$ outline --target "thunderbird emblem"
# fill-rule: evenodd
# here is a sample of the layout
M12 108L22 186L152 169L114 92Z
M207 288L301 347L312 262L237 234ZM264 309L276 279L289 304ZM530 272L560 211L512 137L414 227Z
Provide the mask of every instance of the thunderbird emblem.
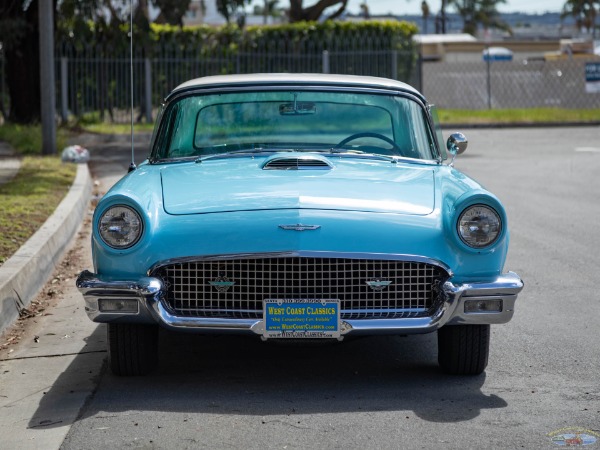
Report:
M384 290L393 282L389 280L384 280L377 278L369 280L365 282L372 290L379 292Z
M322 226L318 225L311 225L296 224L292 225L279 225L279 228L281 228L285 230L304 231L309 230L315 230L320 228Z
M235 281L230 281L227 277L221 276L212 281L209 281L209 284L215 288L218 292L224 292L228 291L231 287L235 285Z

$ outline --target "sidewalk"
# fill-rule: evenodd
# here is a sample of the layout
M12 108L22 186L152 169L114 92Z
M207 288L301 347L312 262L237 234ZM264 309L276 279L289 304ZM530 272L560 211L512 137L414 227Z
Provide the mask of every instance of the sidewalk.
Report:
M6 183L12 179L18 172L21 164L21 159L15 155L14 150L6 143L0 140L0 185Z
M69 191L54 212L33 236L24 244L0 268L0 335L17 320L23 308L26 308L38 293L54 270L79 227L87 209L92 183L87 164L79 164L74 182ZM0 141L0 185L9 181L18 173L22 161L8 144Z

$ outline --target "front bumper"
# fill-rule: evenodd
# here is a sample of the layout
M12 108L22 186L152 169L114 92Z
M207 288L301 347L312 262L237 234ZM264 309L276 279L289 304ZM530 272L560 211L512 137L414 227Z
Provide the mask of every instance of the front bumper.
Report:
M175 316L169 312L163 300L164 291L161 279L150 277L143 277L136 281L114 281L84 270L78 277L76 285L85 298L87 316L95 322L110 322L159 324L168 329L201 333L242 333L262 335L264 330L263 320L249 319L230 319ZM458 284L447 281L443 286L444 300L431 316L414 318L376 319L364 319L344 320L341 326L341 335L412 334L432 332L445 325L474 324L499 324L508 322L513 317L515 301L524 284L518 275L510 271L490 281ZM100 311L100 300L129 300L138 306L128 312ZM501 301L499 311L487 312L465 312L465 301Z

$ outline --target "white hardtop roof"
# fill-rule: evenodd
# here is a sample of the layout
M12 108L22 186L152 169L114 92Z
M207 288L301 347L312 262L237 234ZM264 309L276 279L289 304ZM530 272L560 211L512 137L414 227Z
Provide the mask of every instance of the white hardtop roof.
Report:
M348 86L397 90L408 92L422 98L424 97L413 87L405 83L391 79L375 77L350 75L316 74L276 73L268 74L250 74L209 76L190 80L176 87L168 97L182 91L192 90L196 88L204 88L230 86L258 86L281 85L292 85L307 86L311 85L328 86Z

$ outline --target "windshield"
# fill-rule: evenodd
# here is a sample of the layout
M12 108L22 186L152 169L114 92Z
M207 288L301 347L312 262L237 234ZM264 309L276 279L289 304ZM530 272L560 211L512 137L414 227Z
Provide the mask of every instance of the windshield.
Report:
M307 151L316 152L363 153L431 160L438 157L433 138L424 110L420 104L411 99L395 95L333 91L250 91L216 94L212 93L185 97L169 105L163 115L153 151L153 160L159 160L198 157L244 151Z

